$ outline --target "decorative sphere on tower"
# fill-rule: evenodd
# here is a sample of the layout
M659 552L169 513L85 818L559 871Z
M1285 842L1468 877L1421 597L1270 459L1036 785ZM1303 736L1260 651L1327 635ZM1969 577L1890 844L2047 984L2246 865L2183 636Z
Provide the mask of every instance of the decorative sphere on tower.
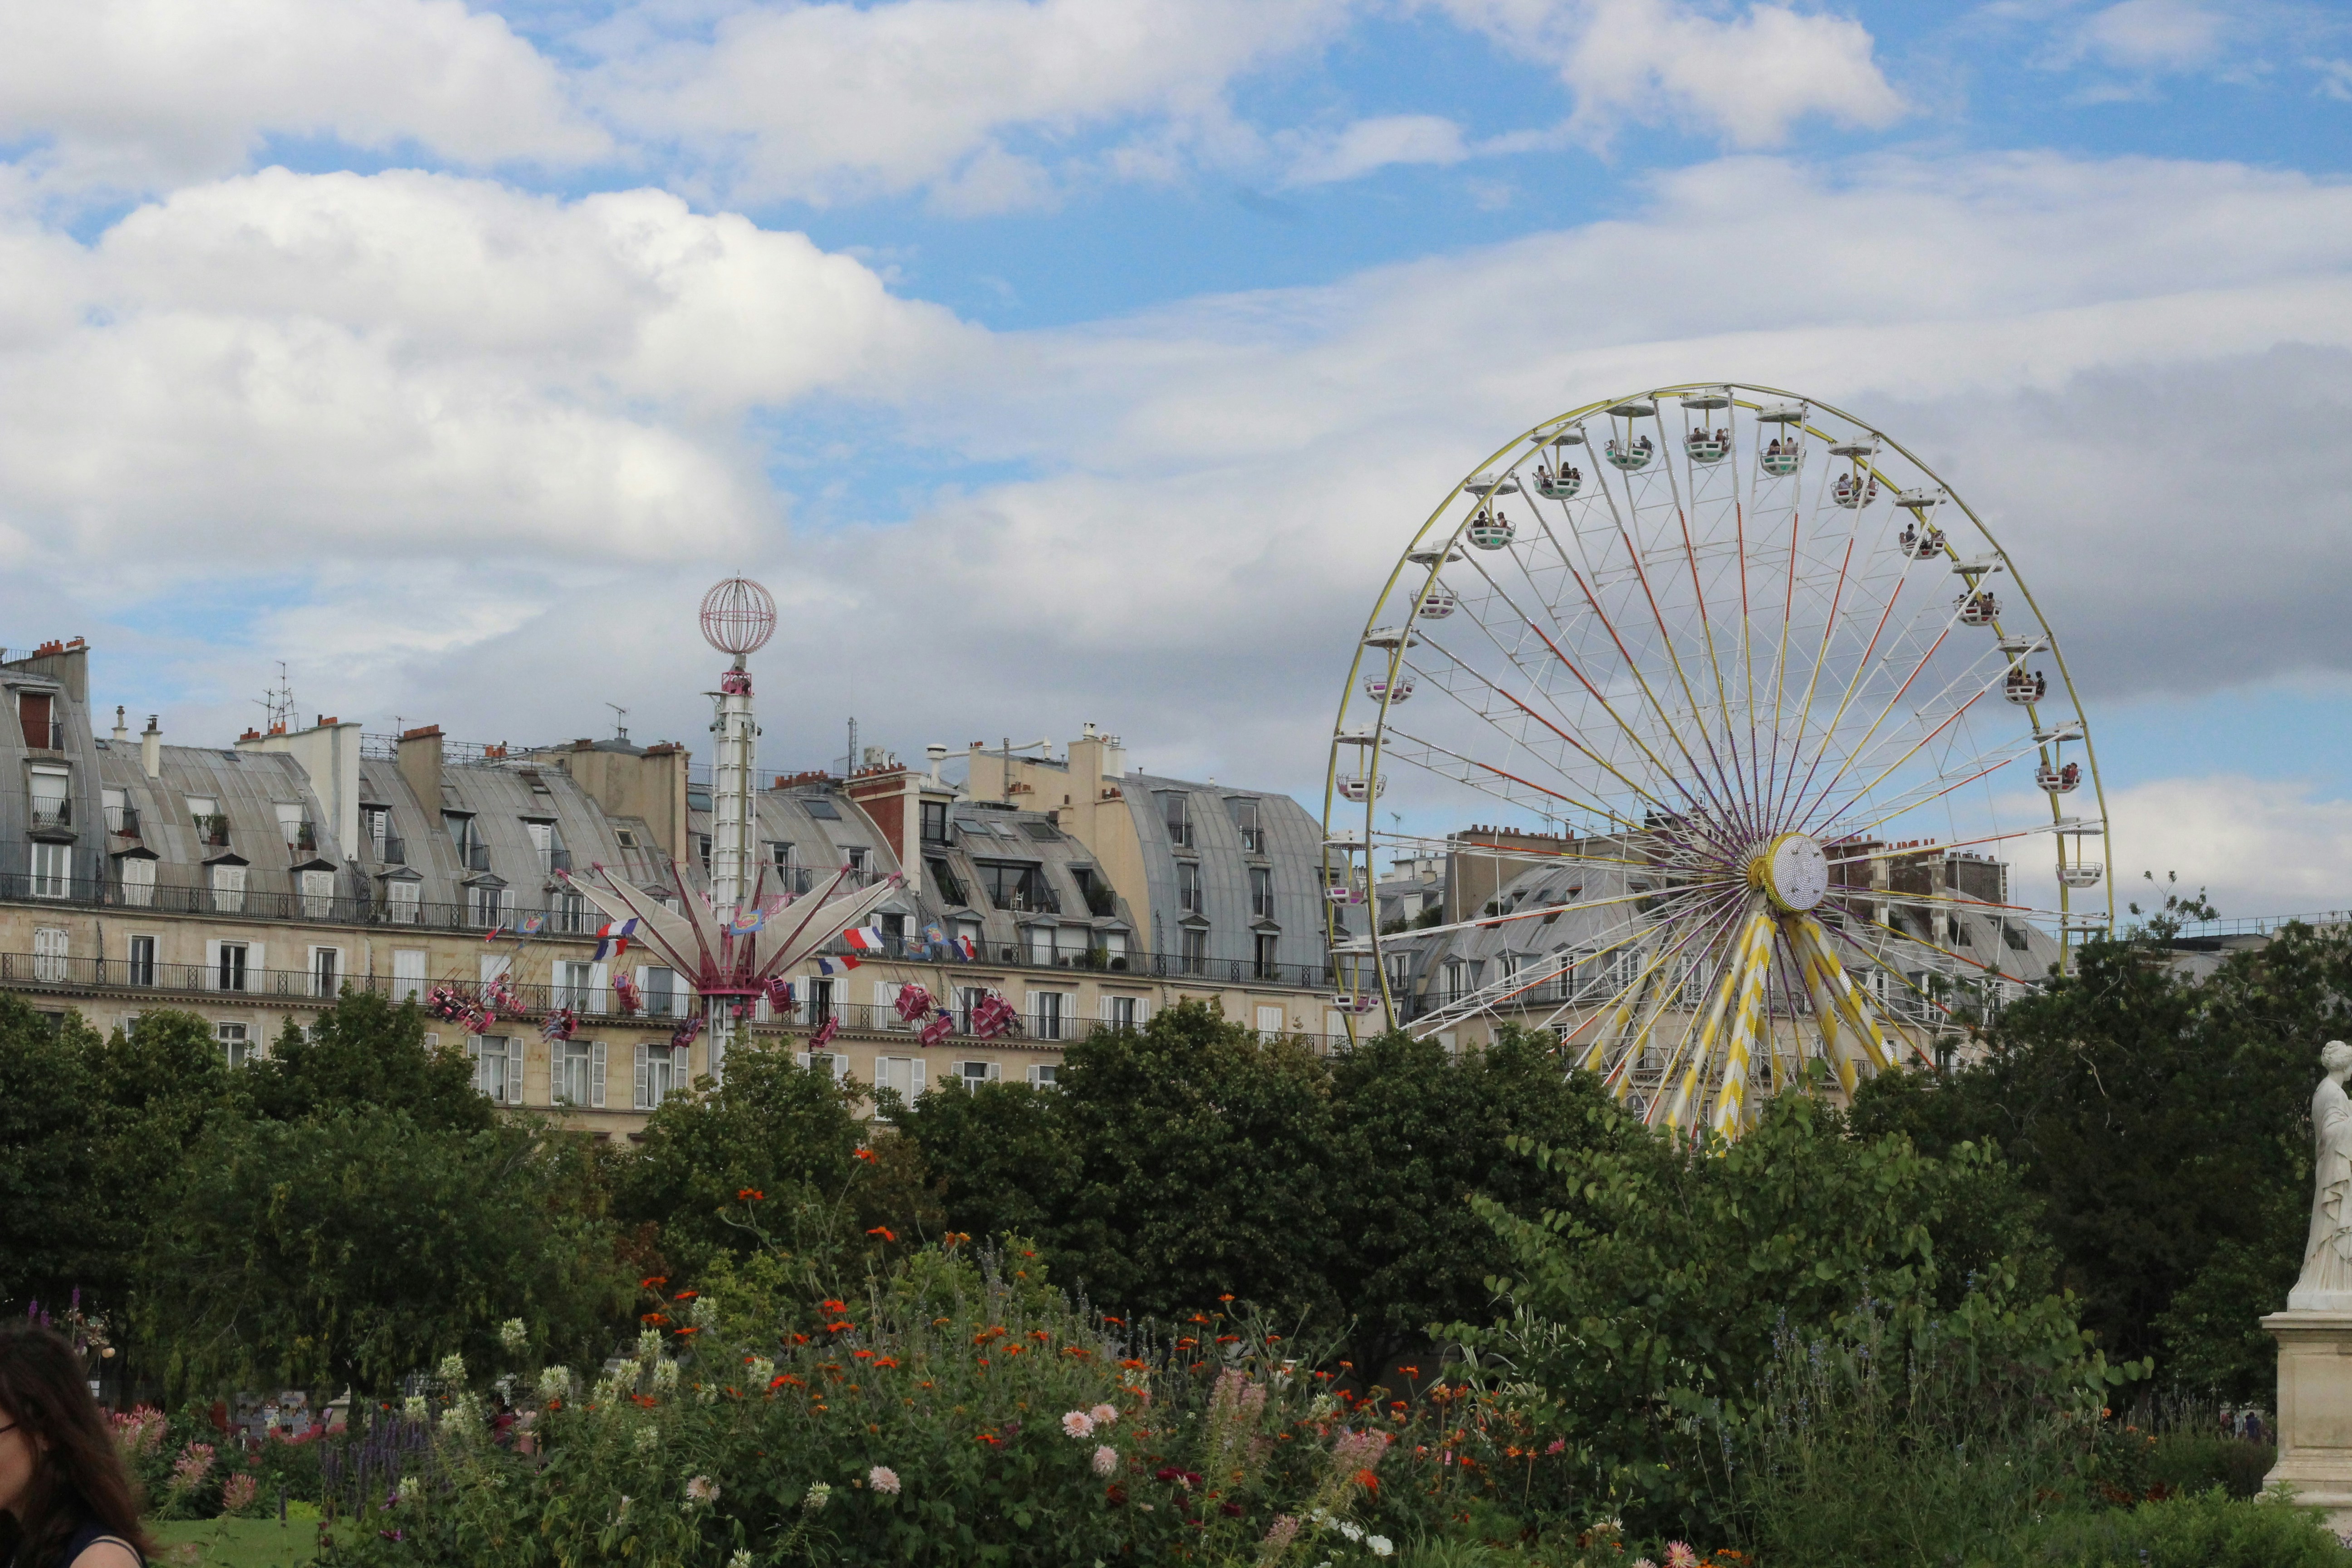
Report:
M741 658L762 647L773 634L778 614L771 593L754 580L739 576L721 581L707 593L701 602L699 617L702 633L715 649Z

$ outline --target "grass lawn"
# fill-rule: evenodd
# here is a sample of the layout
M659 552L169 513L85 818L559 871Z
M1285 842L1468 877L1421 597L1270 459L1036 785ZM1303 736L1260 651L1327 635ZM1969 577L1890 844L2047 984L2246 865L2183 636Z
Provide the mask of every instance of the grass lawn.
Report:
M148 1525L163 1551L162 1563L173 1564L194 1564L207 1568L289 1568L310 1562L316 1553L318 1525L317 1520L278 1521L226 1518L198 1521L152 1522Z

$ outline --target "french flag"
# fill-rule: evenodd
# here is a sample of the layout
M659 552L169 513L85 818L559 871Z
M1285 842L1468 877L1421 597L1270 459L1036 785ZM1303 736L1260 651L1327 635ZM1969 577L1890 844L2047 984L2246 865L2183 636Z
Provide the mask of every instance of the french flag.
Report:
M845 942L853 949L860 952L876 952L884 951L884 938L879 929L870 927L849 930L843 933Z
M820 956L815 962L820 973L827 975L845 973L860 966L861 961L854 956L831 957Z
M610 922L600 928L597 933L598 941L593 962L604 962L612 957L616 957L627 952L630 939L640 924L635 917L616 922Z

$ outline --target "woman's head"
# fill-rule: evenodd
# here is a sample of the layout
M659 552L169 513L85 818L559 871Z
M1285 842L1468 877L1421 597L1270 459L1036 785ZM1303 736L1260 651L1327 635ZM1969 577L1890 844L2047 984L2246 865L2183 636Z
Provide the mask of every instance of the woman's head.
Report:
M18 1562L41 1563L59 1547L85 1518L146 1551L150 1550L139 1522L139 1500L100 1411L89 1391L83 1362L61 1335L24 1321L0 1328L0 1544L14 1544Z
M2342 1040L2335 1040L2327 1043L2322 1049L2321 1056L2324 1068L2332 1073L2338 1072L2352 1067L2352 1046Z

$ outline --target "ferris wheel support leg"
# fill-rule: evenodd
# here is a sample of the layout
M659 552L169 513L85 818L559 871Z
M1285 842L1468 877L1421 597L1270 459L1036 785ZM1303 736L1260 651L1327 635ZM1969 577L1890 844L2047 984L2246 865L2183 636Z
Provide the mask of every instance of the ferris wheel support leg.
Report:
M1832 1062L1849 1098L1857 1085L1857 1031L1840 1002L1837 981L1843 973L1820 944L1814 943L1803 927L1810 922L1792 917L1788 920L1784 933L1798 963L1828 1059Z
M1836 1005L1848 1028L1865 1048L1875 1068L1884 1071L1898 1065L1900 1054L1889 1037L1889 1026L1867 996L1831 956L1829 935L1815 918L1808 915L1800 922L1804 948L1814 954ZM1897 1026L1894 1035L1918 1055L1918 1046Z
M1716 995L1692 1048L1677 1061L1668 1065L1668 1073L1680 1066L1682 1077L1662 1119L1668 1126L1679 1129L1692 1120L1703 1080L1727 1019L1735 1003L1744 1006L1749 972L1757 947L1756 930L1759 921L1769 929L1769 916L1759 908L1743 924Z
M1749 924L1738 999L1727 1047L1725 1076L1717 1095L1712 1123L1715 1131L1725 1138L1736 1137L1746 1124L1748 1075L1762 1023L1767 982L1769 975L1775 927L1769 916L1760 911Z

